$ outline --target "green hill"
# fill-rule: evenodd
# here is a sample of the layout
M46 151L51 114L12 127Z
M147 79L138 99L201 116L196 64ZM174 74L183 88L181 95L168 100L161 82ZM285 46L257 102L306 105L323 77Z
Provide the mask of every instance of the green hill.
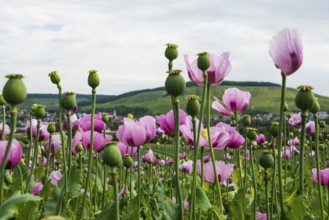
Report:
M170 98L166 93L164 87L160 87L153 89L148 89L139 91L135 91L116 96L98 98L97 107L97 111L110 111L114 108L119 108L123 106L130 108L139 108L147 114L151 113L155 115L165 113L171 109L171 102ZM248 110L252 111L272 113L279 113L280 94L281 90L280 85L266 82L234 82L228 81L219 86L212 87L211 95L212 97L216 96L221 101L225 89L234 87L251 92L251 102ZM185 109L186 101L186 96L191 95L197 95L201 97L202 93L202 87L196 86L190 82L189 82L185 91L185 95L180 98L180 106ZM297 110L294 103L294 100L297 90L291 88L287 88L286 93L286 99L291 110ZM329 98L324 96L316 95L319 99L322 111L329 111ZM86 102L79 106L80 110L88 112L90 109L90 102Z

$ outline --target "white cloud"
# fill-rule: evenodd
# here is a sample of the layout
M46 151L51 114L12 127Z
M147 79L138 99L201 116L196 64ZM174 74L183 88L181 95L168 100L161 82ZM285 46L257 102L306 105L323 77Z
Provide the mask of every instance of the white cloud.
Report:
M62 78L63 91L75 91L79 93L90 93L87 81L88 70L96 69L100 72L101 84L97 93L108 94L118 94L134 90L163 86L166 77L167 61L163 55L166 43L171 42L179 44L180 57L175 62L175 68L184 70L184 77L188 80L183 60L183 54L189 54L191 60L195 58L195 54L201 51L208 51L218 54L228 50L231 54L232 70L227 80L269 81L280 83L280 74L273 64L268 52L268 43L275 32L285 26L295 27L302 33L304 49L304 62L300 70L288 78L287 85L293 87L307 83L312 84L318 93L328 95L327 87L329 66L327 61L329 56L329 33L326 29L329 24L329 4L325 1L314 3L307 1L265 1L261 0L245 1L191 0L173 1L141 0L135 1L79 0L72 1L13 0L3 5L0 10L0 68L2 75L17 72L26 75L25 82L30 93L56 93L56 88L52 86L48 78L48 73L53 70L58 70ZM5 79L0 80L0 86L4 85Z

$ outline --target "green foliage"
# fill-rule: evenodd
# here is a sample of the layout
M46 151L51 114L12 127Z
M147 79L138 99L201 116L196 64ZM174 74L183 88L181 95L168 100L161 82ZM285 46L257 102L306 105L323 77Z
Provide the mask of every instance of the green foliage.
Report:
M248 207L249 201L249 200L246 196L246 189L244 188L240 188L235 195L234 199L229 205L229 212L232 218L232 219L236 219L247 220L252 218L251 210L249 206Z
M17 193L15 194L14 194L0 206L0 219L8 219L15 216L18 212L22 210L22 205L23 207L25 203L32 201L40 201L43 199L40 197L29 194L21 194Z

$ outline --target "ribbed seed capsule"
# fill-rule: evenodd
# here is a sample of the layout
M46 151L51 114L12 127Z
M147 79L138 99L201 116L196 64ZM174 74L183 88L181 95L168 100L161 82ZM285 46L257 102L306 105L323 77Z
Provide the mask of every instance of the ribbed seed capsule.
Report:
M165 45L167 46L167 47L165 51L165 57L170 61L172 61L178 57L178 49L177 51L178 45L169 43Z
M295 103L297 107L303 111L307 111L311 109L313 106L315 98L313 93L312 91L313 87L307 85L303 85L298 87L299 90L295 98Z
M186 110L189 115L193 117L197 116L199 113L200 112L200 108L199 97L194 95L192 95L190 96L187 97L188 102L187 100Z
M172 70L167 72L169 73L169 74L165 82L165 88L169 95L176 97L183 94L186 86L184 78L180 75L181 70Z
M3 96L6 102L11 105L17 105L21 103L26 100L27 95L26 88L24 84L22 79L23 77L23 75L19 74L10 74L12 75L7 75L8 80L4 86L3 91Z

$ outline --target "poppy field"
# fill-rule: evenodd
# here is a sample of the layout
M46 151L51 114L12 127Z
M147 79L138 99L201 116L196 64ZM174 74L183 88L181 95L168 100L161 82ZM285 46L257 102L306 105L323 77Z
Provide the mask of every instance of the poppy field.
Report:
M219 87L231 70L230 53L225 51L220 55L204 52L198 53L196 59L191 62L188 55L184 55L186 71L175 69L175 60L180 58L177 44L167 44L164 53L164 62L168 62L167 78L164 84L172 110L161 115L147 115L137 118L130 114L125 117L117 128L110 130L109 114L105 112L97 112L97 91L101 76L96 70L89 70L86 84L91 88L92 102L90 114L79 114L75 92L62 92L60 74L56 71L49 73L50 82L58 94L58 108L55 120L46 121L47 107L40 103L34 103L28 111L24 134L19 134L16 129L18 110L27 97L23 74L7 74L7 81L0 96L1 115L0 168L0 219L114 219L181 220L185 219L254 220L278 219L285 220L319 219L324 220L329 218L329 178L327 124L318 117L321 107L310 85L299 85L295 98L295 105L300 111L291 112L285 98L286 85L289 75L297 73L303 62L303 49L300 32L292 28L284 28L274 35L269 44L269 54L273 60L273 71L282 79L281 98L278 102L278 120L272 121L270 126L260 129L253 124L253 117L245 114L252 98L251 93L234 87L226 89L221 97L210 97L211 91ZM184 94L186 84L183 74L187 74L192 82L203 89L201 97L191 94ZM211 110L227 119L225 122L212 120ZM179 105L182 99L188 100L186 106Z

